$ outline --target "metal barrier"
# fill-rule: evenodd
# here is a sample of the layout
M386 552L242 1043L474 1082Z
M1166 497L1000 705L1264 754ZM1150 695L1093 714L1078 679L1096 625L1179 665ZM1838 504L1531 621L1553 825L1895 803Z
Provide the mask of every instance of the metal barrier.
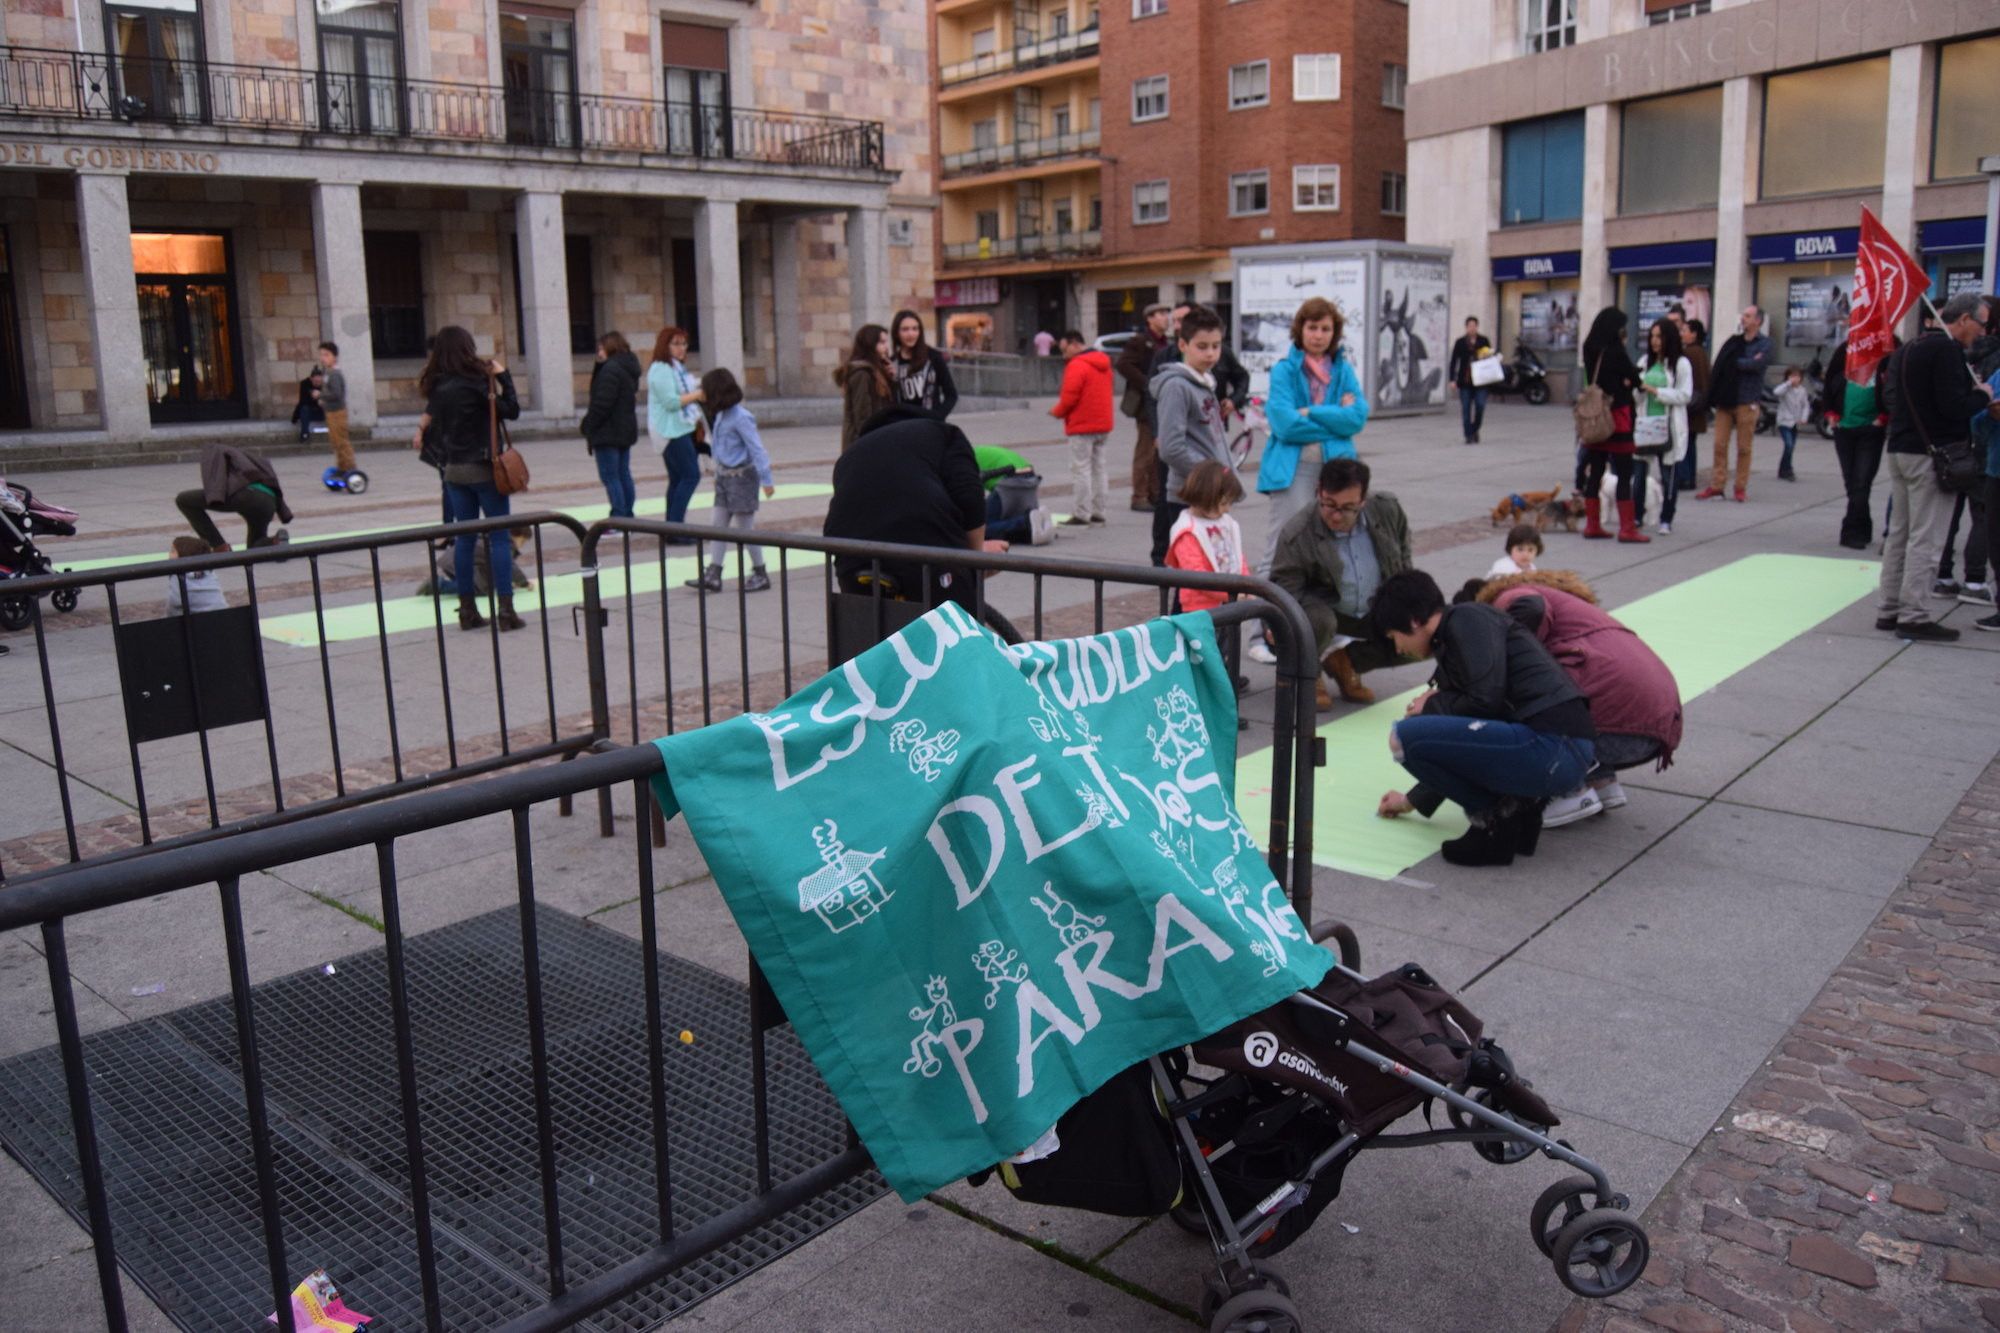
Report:
M414 627L392 632L389 615L399 598L384 593L384 555L402 547L429 554L437 539L523 528L532 530L532 582L538 594L549 585L543 529L553 527L581 541L585 529L566 514L537 512L329 540L8 580L0 594L30 616L40 665L41 703L63 819L63 848L34 849L42 860L120 860L152 847L176 845L295 819L541 759L574 756L600 738L583 717L587 699L559 700L548 599L527 617L539 633L503 639L491 616L483 638L492 656L470 691L463 657L448 653L444 599L433 593L431 614ZM102 656L115 656L131 782L129 798L73 771L65 751L65 716L77 713L67 727L103 731L104 692L90 671ZM138 586L161 596L192 574L241 572L248 604L217 611L134 619ZM362 780L352 783L342 747L342 695L362 684L382 693L387 754L352 764ZM141 746L194 736L202 786L153 808ZM111 651L95 636L52 666L52 648L92 629L67 618L45 619L41 599L55 596L70 605L83 591L101 592L108 615ZM123 830L102 831L95 848L79 837L78 786L136 809L136 841ZM541 679L528 683L546 716L531 723L509 712L508 660ZM291 625L295 642L316 646L317 681L307 686L308 659L272 663L265 642L282 625ZM398 665L406 678L434 671L439 692L435 707L397 701ZM352 642L374 639L380 670L356 671L359 654L331 650L330 631ZM310 766L291 766L295 790L288 797L276 714L283 710L285 747L316 751ZM217 792L218 748L223 770L266 768L255 788ZM272 586L272 566L301 566L310 580ZM224 730L261 723L261 754L243 753L242 732ZM447 553L390 578L452 570ZM273 700L273 668L283 669L297 700ZM265 620L270 603L308 598L308 608ZM492 717L498 732L466 733L469 712ZM366 556L366 571L329 568L345 555ZM206 826L160 836L159 821ZM313 791L326 771L320 755L331 762L331 792ZM29 753L27 736L14 732L17 761ZM347 591L365 592L366 600L332 605ZM260 808L238 815L229 809L250 803ZM345 727L359 730L364 719L349 716Z
M836 643L835 560L865 562L875 575L867 601L873 631L863 641L874 643L900 625L882 591L884 565L918 568L927 587L934 569L977 570L971 609L1005 636L1042 639L1060 622L1061 636L1097 632L1170 612L1174 588L1213 590L1233 598L1215 613L1218 624L1232 627L1254 621L1270 629L1278 659L1273 711L1273 762L1267 860L1303 920L1312 920L1312 781L1318 756L1313 686L1318 674L1310 625L1296 601L1269 580L1048 556L914 547L786 532L734 530L616 517L594 523L583 540L582 559L593 731L609 739L623 733L634 743L680 729L683 717L700 725L777 703L828 668L817 662L808 674L796 660L793 571L817 565L822 573L809 624ZM778 611L777 660L754 669L748 618L752 597L744 589L747 544L767 548L775 557L770 570ZM643 719L640 609L658 616L658 686L665 716ZM720 564L736 578L734 593L675 590L670 551L694 556L696 568ZM728 607L734 609L734 699L718 700L713 634ZM622 699L613 699L612 602L622 603L624 687ZM1026 595L998 588L1007 610L989 600L985 575L1027 575ZM1136 604L1107 606L1107 587L1130 589ZM610 836L609 793L600 796L600 832ZM1051 590L1088 590L1087 600L1049 599ZM688 687L691 663L697 686Z

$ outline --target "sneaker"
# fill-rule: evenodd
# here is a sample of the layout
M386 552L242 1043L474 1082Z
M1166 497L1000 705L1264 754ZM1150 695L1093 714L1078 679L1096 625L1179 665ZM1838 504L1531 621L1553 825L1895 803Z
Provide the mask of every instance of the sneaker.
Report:
M1962 585L1954 579L1944 578L1935 579L1931 592L1936 596L1943 598L1949 598L1956 597L1962 590Z
M1778 479L1783 481L1792 482L1796 482L1797 478L1794 472L1778 472Z
M1671 523L1667 522L1660 522L1657 526L1656 531L1658 535L1671 535L1672 529Z
M1088 520L1091 525L1104 525L1108 520L1101 514L1094 515Z
M1086 527L1095 520L1072 514L1059 521L1061 526Z
M1627 795L1621 784L1614 780L1605 785L1594 789L1604 810L1609 810L1624 807L1628 802Z
M1045 507L1039 506L1029 512L1031 540L1032 545L1041 546L1052 543L1055 539L1055 526L1052 513Z
M772 587L772 582L766 570L761 569L754 569L750 576L743 582L743 590L747 593L753 593L768 590Z
M1982 631L1993 632L2000 631L2000 612L1987 617L1975 620L1973 624L1975 629Z
M1927 621L1920 621L1897 626L1898 639L1909 642L1955 642L1961 637L1958 630Z
M1964 583L1956 597L1958 601L1975 606L1990 606L1994 604L1994 593L1990 584L1982 583Z
M1587 786L1577 791L1551 801L1542 813L1542 827L1547 828L1562 827L1602 813L1605 807L1596 791Z
M1275 665L1278 659L1276 653L1260 635L1251 640L1245 651L1245 655L1252 661L1265 665Z

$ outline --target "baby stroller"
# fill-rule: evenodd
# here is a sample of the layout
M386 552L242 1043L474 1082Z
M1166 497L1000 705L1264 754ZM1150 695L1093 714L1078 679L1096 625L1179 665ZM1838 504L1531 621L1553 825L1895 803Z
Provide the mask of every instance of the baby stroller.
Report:
M6 581L53 572L53 562L36 546L35 535L74 536L78 513L37 499L27 487L0 481L0 628L11 631L23 629L32 622L33 608L30 597L6 594ZM49 594L52 605L63 614L73 611L79 603L78 589L64 588Z
M1568 1290L1593 1299L1617 1295L1637 1280L1649 1260L1649 1239L1601 1168L1549 1134L1558 1118L1466 1007L1412 963L1371 980L1354 968L1360 953L1348 928L1333 925L1315 937L1338 936L1344 961L1315 986L1187 1048L1163 1053L1111 1080L1065 1115L1056 1128L1062 1150L1039 1161L997 1168L1008 1187L1024 1200L1141 1217L1165 1212L1181 1228L1211 1240L1217 1268L1205 1281L1200 1313L1212 1333L1304 1329L1284 1279L1263 1261L1297 1241L1338 1194L1345 1166L1361 1150L1468 1142L1485 1161L1508 1166L1540 1152L1583 1171L1547 1188L1528 1211L1530 1236ZM1387 1135L1394 1121L1441 1101L1449 1126Z

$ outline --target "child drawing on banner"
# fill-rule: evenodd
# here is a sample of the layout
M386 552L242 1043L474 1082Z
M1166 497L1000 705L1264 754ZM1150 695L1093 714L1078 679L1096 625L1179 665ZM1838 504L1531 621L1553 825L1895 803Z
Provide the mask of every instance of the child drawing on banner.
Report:
M1205 722L1193 698L1177 684L1155 702L1155 710L1164 725L1161 729L1148 725L1147 735L1153 746L1153 757L1161 767L1178 768L1208 752L1209 735Z
M920 1073L925 1078L933 1077L942 1070L942 1065L933 1048L944 1041L943 1033L957 1022L957 1016L949 996L947 979L941 976L932 976L926 981L925 996L929 1004L914 1007L908 1011L908 1018L923 1025L911 1044L911 1055L902 1068L906 1074Z
M960 733L953 728L927 735L927 726L921 719L910 718L896 723L890 730L889 747L892 753L901 754L907 752L909 768L928 782L935 781L944 768L956 763Z
M985 940L971 959L988 987L983 1006L990 1010L995 1008L1005 986L1009 984L1017 985L1026 980L1029 974L1026 964L1019 962L1018 951L1006 947L1001 940Z
M1048 897L1031 896L1029 901L1040 910L1066 946L1075 946L1084 943L1094 931L1104 926L1106 918L1089 916L1080 912L1075 905L1065 900L1053 889L1052 882L1045 881L1042 891Z

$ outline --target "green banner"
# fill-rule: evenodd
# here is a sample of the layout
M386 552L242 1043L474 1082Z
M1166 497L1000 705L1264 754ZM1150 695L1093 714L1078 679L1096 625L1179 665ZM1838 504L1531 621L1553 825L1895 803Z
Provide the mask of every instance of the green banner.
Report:
M667 768L654 790L667 816L683 814L760 966L883 1174L907 1201L1036 1143L1071 1104L1132 1063L1214 1032L1320 980L1333 959L1309 939L1234 808L1235 697L1207 614L1193 614L1081 639L1009 646L949 603L766 712L657 740Z

